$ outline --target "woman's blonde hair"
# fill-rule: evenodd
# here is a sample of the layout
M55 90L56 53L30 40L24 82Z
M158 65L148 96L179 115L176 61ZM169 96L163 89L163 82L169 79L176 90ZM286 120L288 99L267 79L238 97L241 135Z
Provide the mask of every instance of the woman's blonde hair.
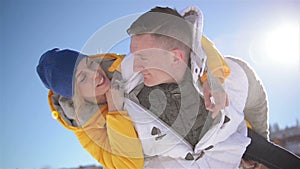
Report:
M73 84L74 82L74 93L72 98L74 107L75 115L76 119L76 123L77 123L79 127L82 127L85 123L90 114L88 113L90 112L86 110L90 110L92 105L98 105L99 107L96 97L90 98L85 98L80 91L77 83L77 79L75 77Z
M79 117L78 115L81 111L82 108L85 103L85 100L82 95L76 82L76 77L75 80L73 82L74 90L74 94L72 98L73 101L75 114L76 118L76 123L80 126L81 126L80 122L78 117Z
M78 117L81 117L82 113L84 113L87 107L95 104L99 104L96 97L92 98L85 98L80 91L79 88L77 81L77 79L74 75L73 82L73 91L74 93L72 98L74 106L75 115L76 119L76 124L77 122L78 126L82 126L83 124L80 123L80 118ZM94 59L98 56L100 55L98 54L96 55L90 55L89 58ZM110 59L105 63L112 64L110 61L112 59ZM107 74L107 72L105 72L108 77L109 79L111 75ZM108 65L106 64L104 64L104 67L108 67ZM103 69L104 71L106 70L104 69ZM100 63L99 64L101 67Z

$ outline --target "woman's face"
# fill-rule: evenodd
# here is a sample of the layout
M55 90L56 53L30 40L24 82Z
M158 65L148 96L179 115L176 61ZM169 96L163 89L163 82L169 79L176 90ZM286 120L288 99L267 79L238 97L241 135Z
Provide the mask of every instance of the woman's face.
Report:
M87 58L83 58L78 64L75 76L75 80L76 85L75 85L79 90L81 96L88 100L93 100L97 99L97 101L102 100L105 98L105 93L109 90L110 86L110 80L107 78L105 73L100 66L100 65L91 59Z

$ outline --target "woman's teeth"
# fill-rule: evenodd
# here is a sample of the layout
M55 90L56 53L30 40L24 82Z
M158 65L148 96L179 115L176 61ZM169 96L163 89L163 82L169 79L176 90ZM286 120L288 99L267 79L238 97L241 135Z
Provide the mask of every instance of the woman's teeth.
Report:
M102 77L99 83L100 86L104 81L104 78Z

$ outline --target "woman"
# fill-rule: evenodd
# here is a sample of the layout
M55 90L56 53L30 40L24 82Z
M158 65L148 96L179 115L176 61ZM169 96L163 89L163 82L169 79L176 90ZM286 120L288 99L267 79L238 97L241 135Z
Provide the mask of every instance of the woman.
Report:
M143 158L142 147L131 121L126 111L122 111L122 101L117 101L112 99L110 87L110 79L106 76L106 72L111 75L114 71L118 70L118 66L124 56L113 54L97 55L89 57L72 50L60 50L56 48L46 52L41 56L37 70L40 78L46 87L50 89L49 96L49 103L54 117L65 127L75 133L83 147L105 168L143 168ZM108 68L104 71L101 66ZM100 67L97 62L102 62Z

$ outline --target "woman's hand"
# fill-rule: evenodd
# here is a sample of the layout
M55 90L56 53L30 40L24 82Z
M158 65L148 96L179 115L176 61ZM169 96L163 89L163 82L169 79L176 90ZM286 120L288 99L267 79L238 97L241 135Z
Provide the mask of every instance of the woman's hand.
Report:
M110 90L106 93L107 102L109 111L123 111L124 99L124 85L122 79L121 73L119 72L115 72L111 80L111 86Z
M108 106L108 111L123 111L124 99L122 92L121 93L119 89L112 88L106 93L106 97Z

